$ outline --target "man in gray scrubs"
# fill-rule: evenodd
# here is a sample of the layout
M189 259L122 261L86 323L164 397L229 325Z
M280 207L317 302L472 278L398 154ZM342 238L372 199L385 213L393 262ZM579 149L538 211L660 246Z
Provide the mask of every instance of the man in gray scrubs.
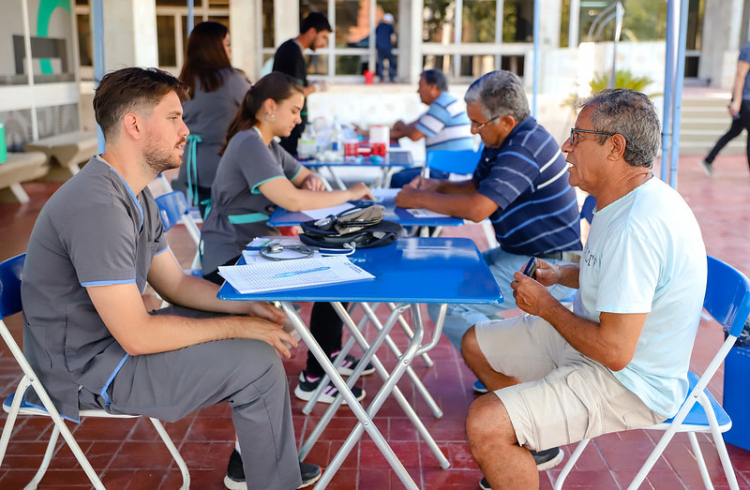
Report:
M81 408L101 408L111 413L138 414L173 422L195 410L225 401L229 402L248 481L253 482L252 488L288 490L301 486L300 465L308 481L320 475L320 467L298 464L286 377L280 357L290 355L285 343L295 346L295 340L280 327L285 318L282 312L264 303L225 302L217 299L217 285L185 274L167 246L157 207L146 185L162 171L180 166L188 129L182 120L181 98L185 96L185 86L171 75L154 69L126 68L108 74L102 79L94 99L95 116L106 138L105 154L94 156L80 173L61 187L44 206L32 232L23 275L24 351L61 414L76 422ZM175 306L149 314L141 298L146 282ZM229 488L246 488L245 481L224 480Z

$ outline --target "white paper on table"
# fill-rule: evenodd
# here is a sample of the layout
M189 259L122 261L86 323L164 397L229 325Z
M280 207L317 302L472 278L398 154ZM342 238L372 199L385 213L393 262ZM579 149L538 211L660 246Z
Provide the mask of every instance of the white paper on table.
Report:
M386 198L390 199L395 198L395 196L402 190L397 188L392 189L390 188L378 188L370 190L374 197L379 200L379 202Z
M420 208L414 209L408 209L406 210L416 218L441 218L450 217L450 215L443 214L431 211L426 209Z
M347 257L335 256L282 261L269 261L237 266L219 266L219 273L225 279L239 292L243 294L293 289L322 285L373 279L375 277L351 262Z
M324 218L330 215L336 215L343 211L344 211L353 207L352 204L347 202L339 205L330 207L313 210L302 210L301 212L311 217L311 219L316 220Z

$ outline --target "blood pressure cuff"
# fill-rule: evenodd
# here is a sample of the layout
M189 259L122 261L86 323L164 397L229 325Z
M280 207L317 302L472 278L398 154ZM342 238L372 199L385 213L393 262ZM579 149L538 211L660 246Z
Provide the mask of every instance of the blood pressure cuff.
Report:
M402 227L397 223L383 220L384 209L381 205L356 206L341 213L318 220L313 220L301 223L302 232L299 237L304 244L324 248L348 248L344 245L352 245L357 248L369 248L386 245L396 240L401 233Z

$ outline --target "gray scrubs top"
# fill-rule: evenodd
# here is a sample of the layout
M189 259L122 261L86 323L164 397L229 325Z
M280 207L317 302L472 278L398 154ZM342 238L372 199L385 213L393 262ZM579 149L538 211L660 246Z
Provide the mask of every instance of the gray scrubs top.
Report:
M107 399L106 389L127 355L104 324L89 297L86 287L116 284L135 283L142 293L145 288L149 269L154 256L167 250L158 208L147 187L136 197L127 184L111 166L98 156L92 158L79 173L64 184L45 204L34 226L29 243L22 280L22 298L24 317L24 353L62 415L78 421L78 390L82 387ZM36 396L29 396L29 401L34 404Z
M251 84L246 78L244 74L235 69L227 69L222 71L224 83L219 89L213 92L206 92L202 89L200 81L196 78L194 98L183 102L183 119L190 130L191 134L199 136L202 140L196 146L196 155L198 178L198 185L209 189L213 182L220 159L219 153L224 144L228 127ZM179 172L178 181L183 185L187 186L187 165L182 165Z
M276 230L267 226L266 221L276 207L274 203L265 197L258 188L261 184L276 178L286 178L292 181L301 170L301 164L274 140L267 147L255 129L238 132L229 143L221 161L211 192L211 209L202 226L201 234L204 245L204 251L202 264L204 276L214 272L219 266L240 255L248 243L255 237L272 234L279 234Z

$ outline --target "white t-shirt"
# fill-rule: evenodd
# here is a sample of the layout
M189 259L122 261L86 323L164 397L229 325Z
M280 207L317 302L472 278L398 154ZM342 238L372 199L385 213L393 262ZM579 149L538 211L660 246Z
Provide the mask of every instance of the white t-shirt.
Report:
M667 417L675 415L688 392L687 371L704 298L707 275L706 253L700 229L694 215L680 195L666 184L654 177L625 196L595 213L580 265L579 290L574 303L574 311L587 319L598 322L600 313L648 313L633 359L624 369L613 373L623 385L639 396L649 408Z

